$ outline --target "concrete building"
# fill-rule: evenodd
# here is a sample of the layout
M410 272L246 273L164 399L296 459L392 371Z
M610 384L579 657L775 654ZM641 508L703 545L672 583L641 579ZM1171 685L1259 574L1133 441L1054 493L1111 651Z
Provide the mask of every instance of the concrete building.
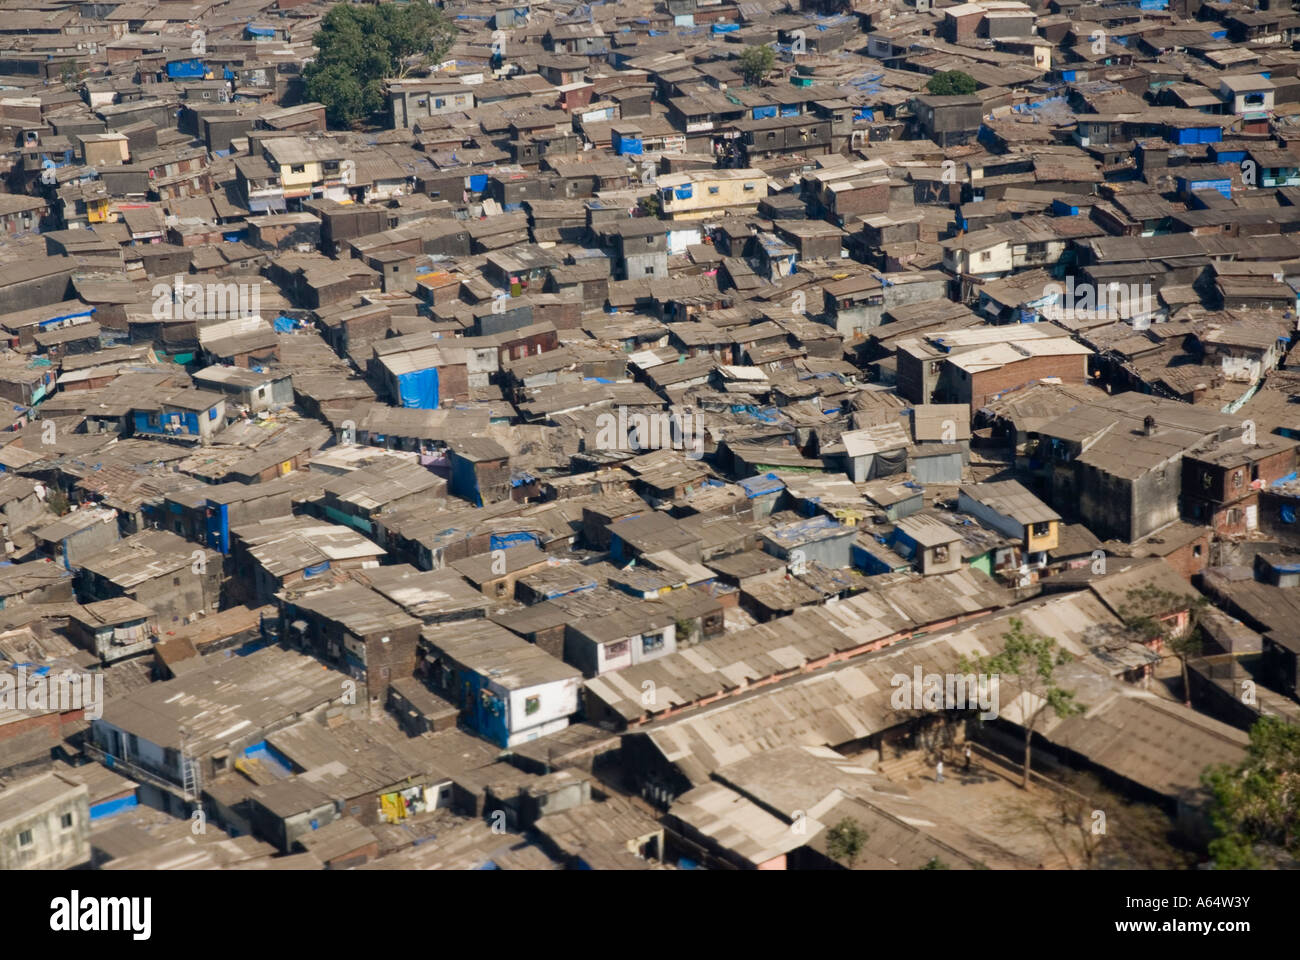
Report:
M0 788L0 870L67 869L87 865L91 859L90 836L89 790L86 785L52 772L9 783Z

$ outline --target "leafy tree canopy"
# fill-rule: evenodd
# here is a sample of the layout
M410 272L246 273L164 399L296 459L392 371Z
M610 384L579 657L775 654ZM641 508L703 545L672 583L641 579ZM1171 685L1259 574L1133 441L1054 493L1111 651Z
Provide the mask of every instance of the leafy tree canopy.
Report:
M964 656L957 667L962 673L975 672L998 676L1000 685L1010 678L1020 690L1033 694L1038 706L1021 722L1024 733L1024 763L1022 787L1027 790L1030 786L1032 736L1040 720L1050 710L1062 719L1081 712L1085 709L1076 701L1074 693L1059 685L1055 672L1057 668L1072 661L1072 655L1059 647L1054 639L1029 632L1020 618L1009 619L1009 629L1002 636L1002 650L998 654L979 658L973 663Z
M386 107L385 80L405 78L415 71L438 62L450 48L456 32L451 22L430 3L411 2L404 4L388 3L377 5L338 4L329 10L313 40L319 52L304 71L308 97L325 105L329 122L347 127L382 114Z
M1196 646L1196 629L1210 606L1208 599L1202 596L1183 595L1150 584L1129 590L1120 613L1127 627L1137 633L1145 641L1160 640L1171 643L1185 639L1187 643L1179 648ZM1174 615L1183 612L1187 614L1186 623L1180 626Z
M1158 641L1180 660L1184 703L1191 707L1188 669L1188 659L1199 655L1202 650L1200 624L1210 606L1208 599L1202 596L1193 597L1165 590L1153 584L1128 590L1126 604L1119 612L1127 628L1144 642L1150 643ZM1180 623L1178 613L1186 614Z
M975 93L977 85L976 80L968 74L959 70L948 70L936 74L928 81L926 89L929 94L939 96L967 95Z
M764 45L747 47L741 54L739 58L740 69L746 84L754 85L760 83L772 69L775 63L775 52L771 47Z
M856 821L847 817L828 829L826 845L827 851L832 858L851 866L859 855L868 838L867 831Z
M1276 717L1260 717L1251 730L1247 757L1237 768L1221 765L1208 769L1201 778L1212 794L1210 814L1217 836L1210 844L1209 850L1217 869L1251 869L1300 857L1300 728Z

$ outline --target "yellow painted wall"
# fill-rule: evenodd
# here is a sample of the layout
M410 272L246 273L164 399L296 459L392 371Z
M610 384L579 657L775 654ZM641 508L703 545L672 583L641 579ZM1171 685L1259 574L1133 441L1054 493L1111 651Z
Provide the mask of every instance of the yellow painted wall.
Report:
M284 164L280 166L279 171L283 188L286 193L297 190L304 191L309 191L314 183L321 183L324 179L321 165L317 160L303 164L303 172L294 174L292 165Z
M688 198L679 198L673 195L664 204L664 211L676 219L690 219L703 217L719 208L731 206L756 205L767 196L766 180L760 175L756 175L753 179L699 180L692 184L692 196ZM751 184L753 189L745 190L745 184ZM718 189L715 194L710 191L714 188Z
M1055 549L1059 544L1059 522L1050 520L1048 534L1036 538L1032 532L1032 526L1027 528L1027 550L1031 552L1037 552Z

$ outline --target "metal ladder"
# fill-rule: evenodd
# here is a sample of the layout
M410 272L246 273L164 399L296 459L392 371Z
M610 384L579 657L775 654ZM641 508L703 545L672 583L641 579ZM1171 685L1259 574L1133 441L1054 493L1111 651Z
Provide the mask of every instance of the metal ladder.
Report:
M182 783L186 799L197 802L199 798L199 793L201 786L197 764L188 752L182 752Z
M197 803L200 798L201 780L199 767L191 753L186 730L180 729L180 763L183 789L186 800Z

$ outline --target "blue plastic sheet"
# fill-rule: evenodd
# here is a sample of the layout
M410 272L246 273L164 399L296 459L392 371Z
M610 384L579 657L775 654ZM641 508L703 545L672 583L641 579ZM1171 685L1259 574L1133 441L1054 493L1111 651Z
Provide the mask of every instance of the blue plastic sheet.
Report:
M779 492L785 488L784 483L772 472L765 475L741 480L740 483L745 492L747 498L751 499L767 494Z
M124 810L138 807L138 797L133 793L127 796L92 805L89 809L90 819L94 821L108 817Z
M523 544L531 544L540 548L541 544L536 536L527 532L517 532L506 534L492 534L490 538L490 550L506 549Z
M439 405L439 377L436 367L423 370L413 371L399 376L398 381L401 398L401 404L404 408L425 409L437 409Z

